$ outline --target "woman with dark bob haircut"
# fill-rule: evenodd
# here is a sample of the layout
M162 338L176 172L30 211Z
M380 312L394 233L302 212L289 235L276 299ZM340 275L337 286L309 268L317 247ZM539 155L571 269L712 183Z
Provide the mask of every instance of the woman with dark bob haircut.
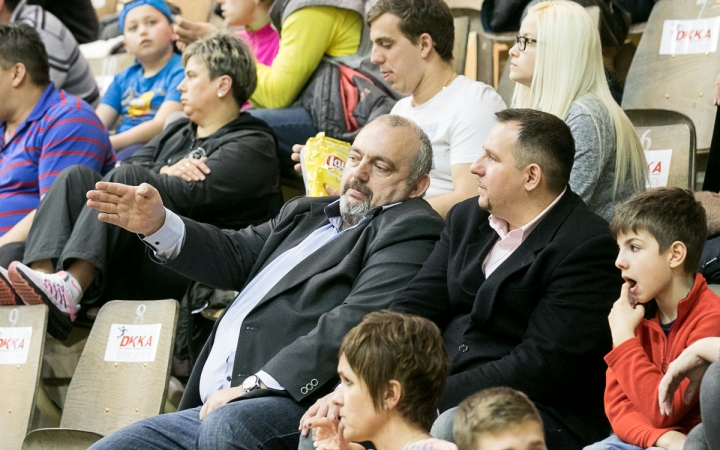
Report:
M431 438L428 431L437 415L437 405L444 387L449 367L448 358L439 329L430 321L420 317L385 311L368 314L363 321L346 335L340 347L338 369L341 383L332 395L333 402L339 409L339 419L319 418L312 420L306 425L313 430L316 449L321 450L333 450L362 449L358 442L372 441L376 450L426 449L455 450L455 444Z

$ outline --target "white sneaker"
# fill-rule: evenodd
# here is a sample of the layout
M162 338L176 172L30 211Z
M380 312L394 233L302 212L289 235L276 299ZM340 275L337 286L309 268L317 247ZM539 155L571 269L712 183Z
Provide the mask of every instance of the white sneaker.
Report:
M15 306L23 303L16 294L12 287L12 284L9 278L7 269L0 267L0 306Z
M46 303L52 312L56 311L65 315L69 315L70 321L74 321L79 307L79 300L82 295L82 291L73 277L63 271L53 274L47 274L33 270L19 262L14 262L9 266L8 273L13 288L22 301L28 305Z

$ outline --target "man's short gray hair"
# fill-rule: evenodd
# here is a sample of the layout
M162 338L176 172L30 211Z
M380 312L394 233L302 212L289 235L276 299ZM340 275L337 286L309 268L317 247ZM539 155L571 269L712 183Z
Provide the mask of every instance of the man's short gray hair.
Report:
M247 45L239 38L226 32L220 31L197 41L188 46L184 52L182 58L183 67L187 64L188 58L193 57L203 62L208 70L210 79L215 79L220 76L227 75L232 79L232 93L240 108L245 103L255 90L257 81L256 68L253 56Z
M433 157L431 141L424 131L413 121L398 115L386 114L375 119L392 128L403 127L408 127L413 131L419 142L419 149L417 155L411 163L409 175L406 181L408 185L412 185L423 175L428 174L432 168L432 159Z

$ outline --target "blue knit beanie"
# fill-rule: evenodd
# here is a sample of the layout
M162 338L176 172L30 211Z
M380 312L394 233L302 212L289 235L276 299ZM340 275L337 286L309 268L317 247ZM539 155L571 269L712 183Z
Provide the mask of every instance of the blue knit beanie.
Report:
M143 5L148 5L156 9L168 18L171 24L174 21L170 10L163 0L133 0L125 4L118 17L120 30L124 33L125 18L129 11L136 7Z

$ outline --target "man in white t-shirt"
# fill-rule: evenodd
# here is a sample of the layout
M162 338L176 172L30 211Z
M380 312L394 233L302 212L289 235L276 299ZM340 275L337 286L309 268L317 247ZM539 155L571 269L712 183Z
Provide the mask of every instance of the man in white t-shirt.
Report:
M424 197L443 218L454 204L476 195L477 184L470 171L470 165L479 157L484 142L490 130L496 123L495 112L506 109L505 103L492 87L457 74L451 66L454 35L454 21L448 6L443 0L379 0L369 11L366 19L371 31L370 36L373 43L371 62L378 65L383 76L395 91L409 96L397 102L392 113L415 121L431 139L433 150L433 167L430 173L431 185ZM293 159L298 162L301 145L295 145Z
M487 135L496 122L495 113L506 108L505 103L493 88L481 82L473 81L455 72L451 65L454 34L453 16L443 0L379 0L369 11L367 17L373 47L371 61L378 65L383 76L396 92L411 95L397 102L391 112L415 121L430 138L433 148L433 168L430 174L431 184L424 198L444 217L453 205L476 194L477 184L470 171L470 165L478 158Z

